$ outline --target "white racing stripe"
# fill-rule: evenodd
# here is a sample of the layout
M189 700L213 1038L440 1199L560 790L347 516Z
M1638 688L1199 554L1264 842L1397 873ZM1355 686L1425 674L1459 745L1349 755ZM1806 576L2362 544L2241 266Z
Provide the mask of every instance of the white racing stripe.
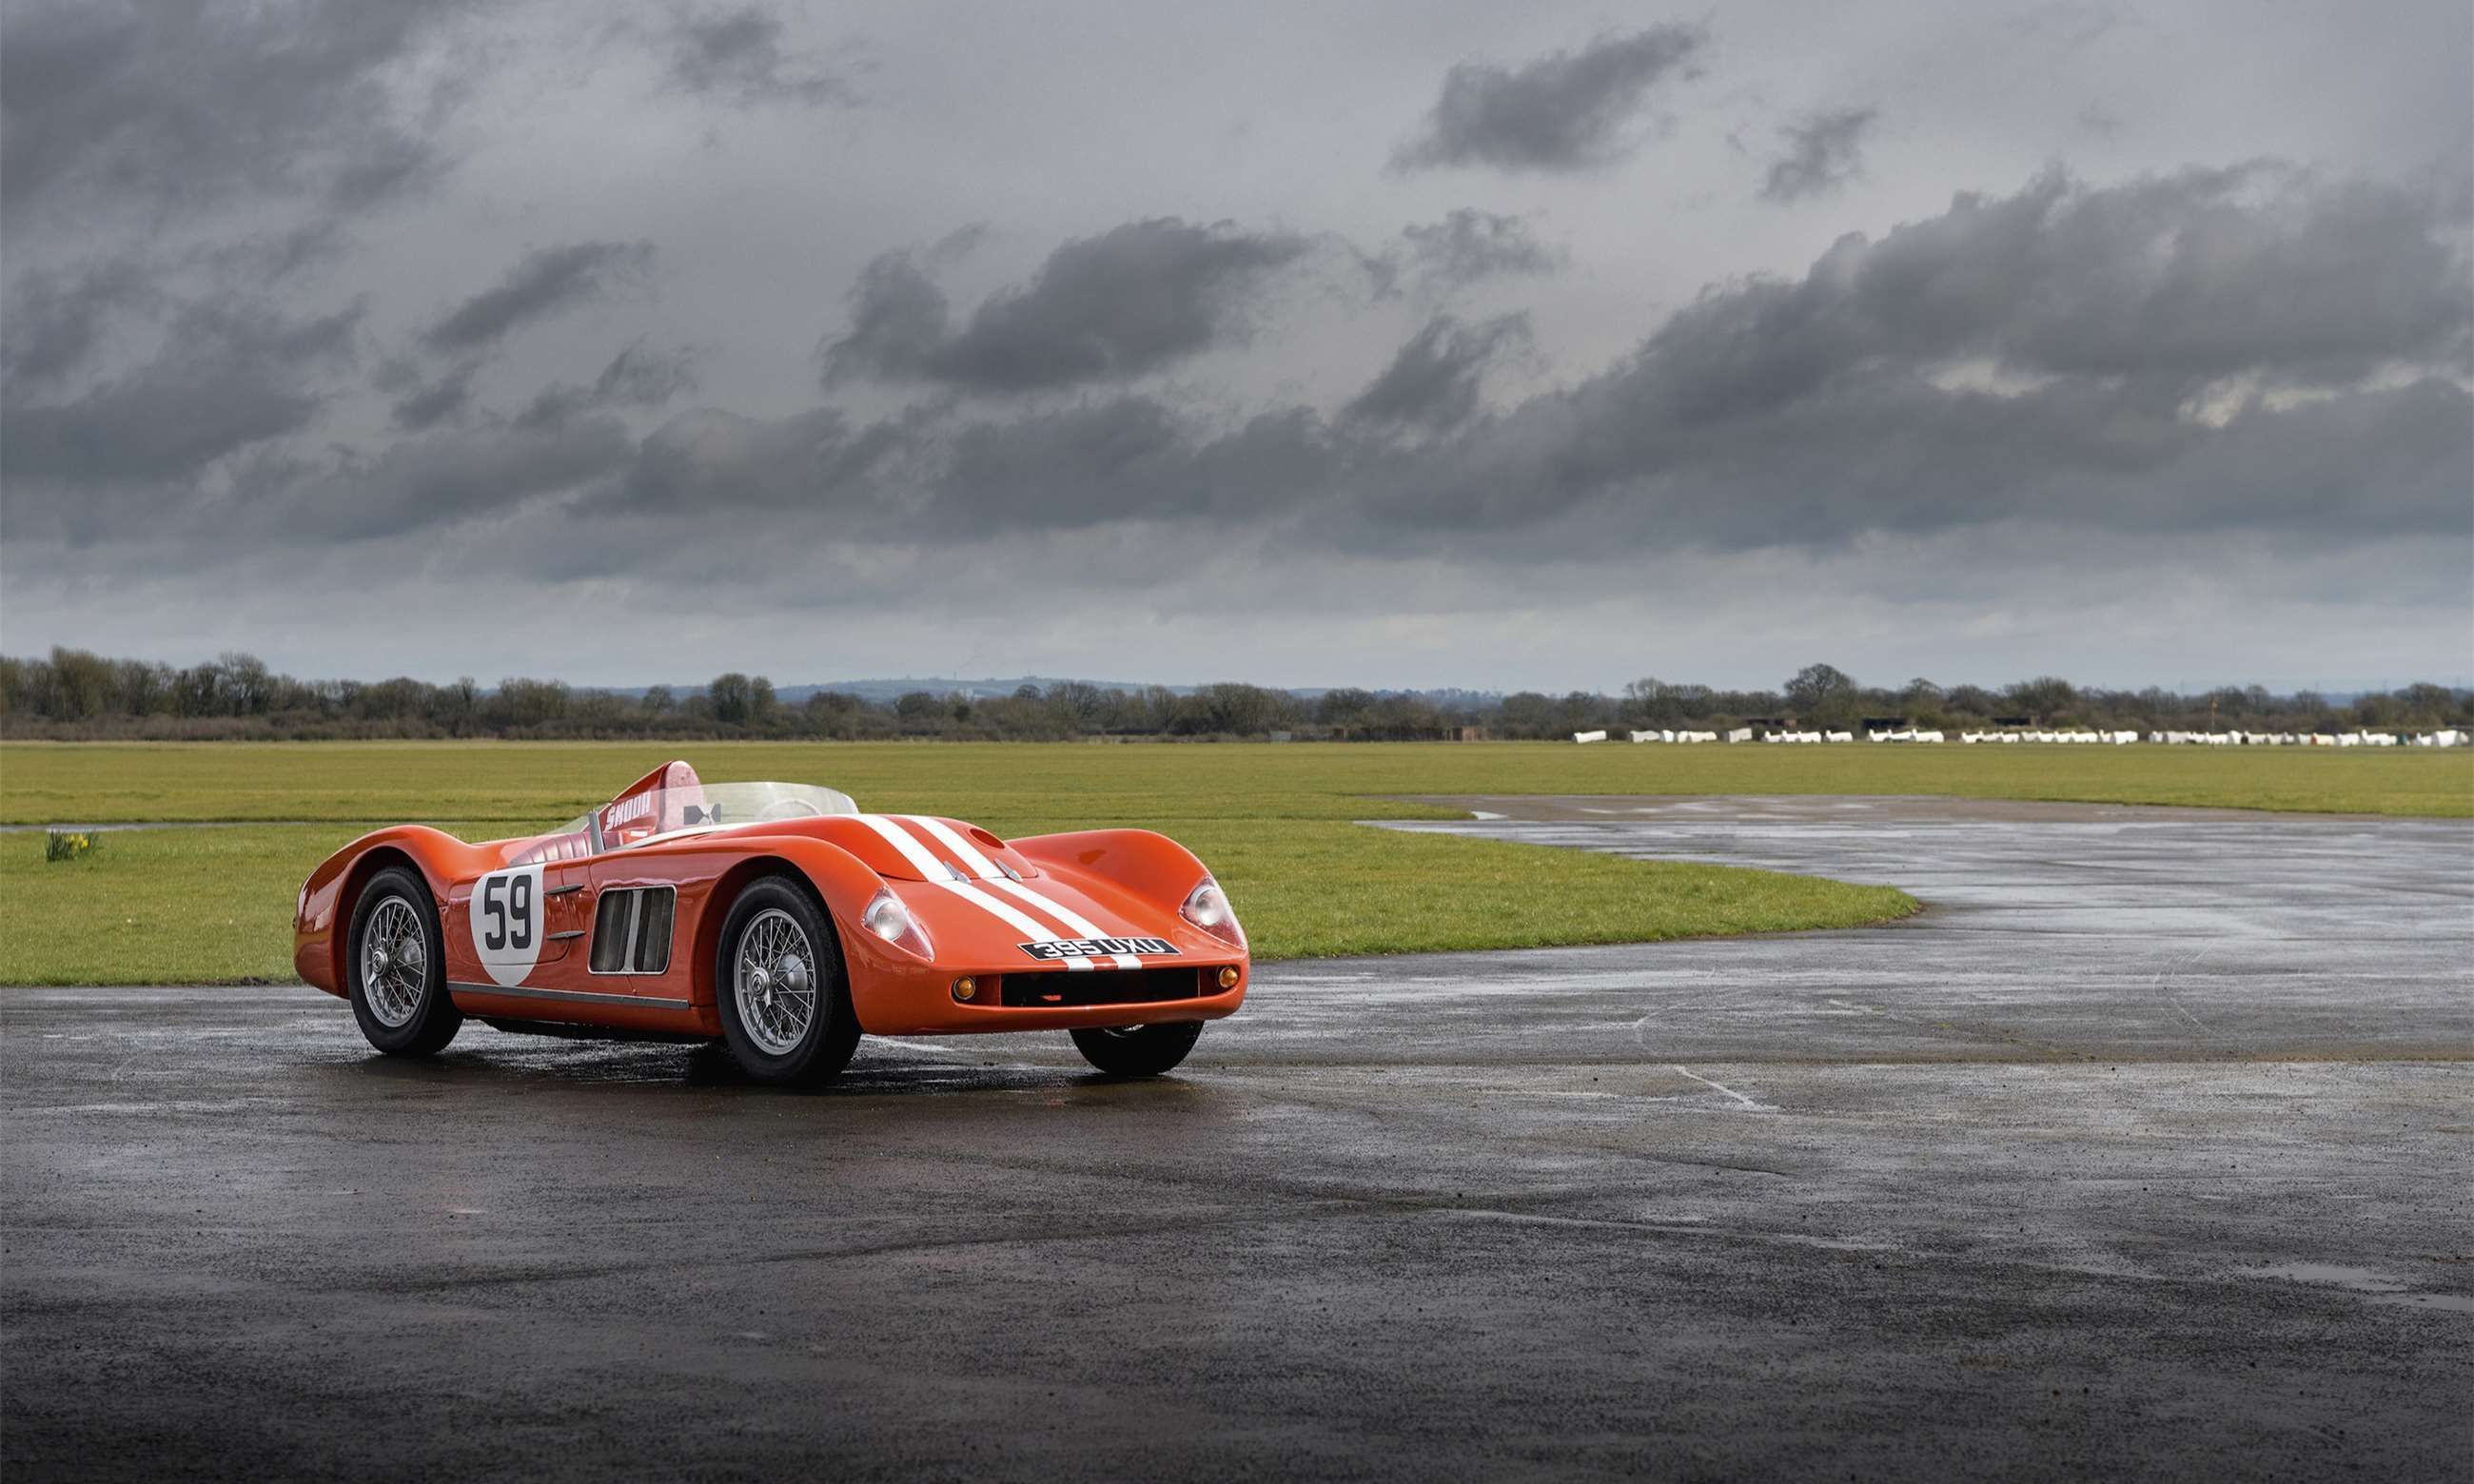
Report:
M954 880L947 865L900 826L883 817L863 814L857 817L892 846L930 882L976 904L1033 941L1055 941L1057 931L969 883ZM1089 970L1094 967L1086 958L1064 959L1069 970Z
M993 888L1026 902L1065 923L1070 930L1086 938L1122 937L1128 935L1104 933L1093 922L1007 874L965 838L936 818L902 815L898 817L920 827L956 853L970 870ZM1131 969L1143 967L1141 958L1128 953L1110 956L1118 969Z

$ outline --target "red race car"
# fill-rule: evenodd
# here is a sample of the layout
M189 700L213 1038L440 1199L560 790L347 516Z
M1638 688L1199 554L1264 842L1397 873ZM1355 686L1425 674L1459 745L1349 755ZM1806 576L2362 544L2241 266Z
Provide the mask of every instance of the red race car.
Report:
M1164 1073L1186 1057L1204 1021L1232 1014L1242 1002L1250 964L1245 935L1219 885L1190 851L1155 832L1109 829L1007 840L952 818L862 814L848 796L811 784L702 782L686 762L669 762L560 830L534 837L470 844L425 826L397 826L362 837L323 862L301 890L294 962L304 980L349 1000L368 1041L385 1054L433 1054L473 1016L505 1031L721 1040L753 1078L779 1083L824 1081L842 1069L861 1031L888 1036L1062 1029L1102 1071L1136 1075Z

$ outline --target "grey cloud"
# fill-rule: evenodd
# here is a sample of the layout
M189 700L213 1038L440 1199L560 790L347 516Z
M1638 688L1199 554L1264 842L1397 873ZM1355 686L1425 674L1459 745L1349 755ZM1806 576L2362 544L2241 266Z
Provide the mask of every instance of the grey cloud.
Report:
M2194 172L2093 189L2049 175L2009 199L1961 197L1946 214L1898 227L1879 242L1843 238L1799 281L1758 280L1708 295L1671 319L1624 365L1479 429L1376 502L1398 523L1493 526L1514 491L1532 515L1655 511L1667 531L1734 544L1846 539L1864 530L1938 528L2005 518L2058 517L2109 528L2307 527L2350 539L2462 526L2469 431L2463 377L2473 311L2456 223L2432 197L2255 167ZM2252 396L2222 427L2190 415L2202 392L2244 387L2315 389L2300 406ZM2426 372L2407 386L2368 391L2361 378L2401 364ZM2014 387L1969 382L1978 365L2006 373ZM2349 469L2374 462L2393 476L2366 483Z
M308 380L308 374L351 357L360 308L299 320L255 304L191 307L174 318L160 355L129 372L105 379L67 402L30 403L13 395L0 414L0 469L11 479L68 487L187 480L227 455L307 426L325 400L325 391Z
M2233 533L2342 548L2407 538L2462 544L2474 443L2462 223L2445 202L2397 189L2251 166L2089 187L2050 175L2007 197L1959 197L1945 213L1831 246L1801 278L1741 280L1707 291L1604 372L1480 416L1477 378L1518 339L1517 321L1428 323L1362 395L1330 415L1294 406L1233 422L1140 394L1007 412L944 401L864 424L829 406L765 419L710 410L678 415L632 444L613 419L432 433L376 459L251 487L250 507L337 535L445 529L558 501L643 523L629 542L532 553L541 567L668 571L644 528L761 515L770 562L819 548L942 549L1000 533L1065 534L1146 557L1236 537L1392 561L1426 556L1518 565L1640 549L1838 549L1874 534L1922 538L1995 525L2049 524L2089 535ZM228 520L208 540L266 528L263 517ZM931 324L933 356L969 337Z
M751 5L687 15L676 23L669 37L672 78L690 92L723 96L743 105L779 101L813 106L852 101L850 86L833 71L785 46L783 22L761 5Z
M1395 152L1394 167L1404 170L1449 165L1482 165L1515 171L1569 171L1603 164L1626 153L1625 130L1644 108L1654 84L1671 76L1687 73L1707 45L1707 36L1697 27L1668 24L1631 34L1603 36L1578 51L1555 53L1516 67L1468 61L1451 68L1420 132Z
M479 367L468 364L453 368L427 383L417 385L392 404L391 414L396 426L409 431L423 431L460 413L470 404L472 382Z
M11 386L53 380L83 368L97 348L107 323L116 315L152 311L159 299L142 266L134 258L118 256L64 272L29 271L10 283L4 314L0 314L0 364Z
M696 387L695 354L683 349L666 350L649 347L641 340L618 352L589 387L560 384L543 390L519 419L534 424L564 420L586 411L657 408Z
M150 213L230 207L252 198L299 195L337 205L365 204L427 178L440 162L434 144L408 121L394 95L391 74L464 0L317 0L279 7L236 7L197 0L59 0L8 6L0 30L0 193L13 216L32 202L66 198L140 204Z
M618 280L643 273L651 263L653 249L646 243L588 242L532 251L513 267L498 284L471 298L442 317L424 333L424 342L435 351L466 351L491 346L516 328L578 305L603 294Z
M1537 238L1523 218L1463 207L1431 224L1413 224L1401 229L1401 244L1369 262L1379 292L1389 292L1403 282L1428 295L1443 295L1494 276L1541 275L1562 269L1565 254Z
M1528 343L1528 317L1515 313L1471 325L1450 316L1437 316L1406 342L1384 371L1342 410L1346 419L1380 426L1444 430L1467 422L1477 410L1483 373L1501 350Z
M2020 373L2214 378L2253 371L2282 381L2321 383L2358 378L2388 360L2464 364L2474 299L2456 240L2464 230L2433 197L2367 182L2324 181L2283 168L2261 165L2188 172L2093 190L2052 171L2007 199L1962 193L1945 214L1899 227L1876 243L1856 233L1840 239L1799 282L1760 279L1703 299L1677 315L1649 341L1643 364L1680 408L1714 416L1792 398L1885 357L1913 366L1985 357Z
M1784 129L1785 152L1770 163L1760 194L1767 201L1789 202L1832 192L1859 173L1863 139L1879 116L1876 108L1857 108L1817 113Z
M616 419L588 419L548 428L502 425L438 431L394 443L375 459L347 455L319 469L269 467L267 475L289 474L279 493L253 503L232 521L232 529L253 540L293 544L376 539L512 513L530 498L570 491L622 468L632 450L627 432Z
M824 351L828 381L856 374L932 381L977 392L1020 393L1095 381L1129 379L1244 336L1244 300L1266 274L1303 255L1309 246L1303 237L1161 218L1129 224L1057 247L1028 284L994 296L980 305L958 331L951 330L947 298L908 254L890 253L871 262L851 295L852 328Z

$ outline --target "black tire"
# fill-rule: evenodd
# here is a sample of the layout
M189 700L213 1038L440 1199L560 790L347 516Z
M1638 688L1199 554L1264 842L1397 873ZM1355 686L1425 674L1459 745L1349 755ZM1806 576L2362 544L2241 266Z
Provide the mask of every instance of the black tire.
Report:
M424 880L411 870L396 866L371 876L355 902L348 941L347 982L356 1021L372 1047L390 1056L435 1055L454 1039L464 1019L447 989L442 934L434 902ZM382 931L389 928L388 960L382 967L374 961L370 936L383 914ZM407 967L407 948L417 942L420 963ZM413 981L419 984L407 1006L404 995ZM374 989L380 1003L373 1004Z
M836 1078L851 1059L860 1035L838 943L830 919L807 891L787 876L769 875L748 883L733 902L719 936L714 979L716 998L726 1043L735 1063L753 1080L775 1085L818 1085ZM764 1019L752 1028L747 1016L764 1017L770 999L741 1006L739 969L742 941L757 926L780 938L785 916L812 951L798 956L813 999L804 1030L788 1041L778 1023Z
M1197 1041L1203 1025L1200 1020L1113 1028L1074 1030L1070 1033L1078 1049L1093 1066L1104 1073L1117 1076L1155 1076L1174 1069L1187 1057Z

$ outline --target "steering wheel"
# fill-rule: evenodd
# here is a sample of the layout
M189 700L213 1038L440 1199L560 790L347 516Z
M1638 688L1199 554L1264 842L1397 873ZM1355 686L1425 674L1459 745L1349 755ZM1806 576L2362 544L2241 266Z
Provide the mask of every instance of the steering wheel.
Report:
M782 799L769 803L760 811L758 818L763 821L777 821L822 815L822 811L810 802L796 799Z

